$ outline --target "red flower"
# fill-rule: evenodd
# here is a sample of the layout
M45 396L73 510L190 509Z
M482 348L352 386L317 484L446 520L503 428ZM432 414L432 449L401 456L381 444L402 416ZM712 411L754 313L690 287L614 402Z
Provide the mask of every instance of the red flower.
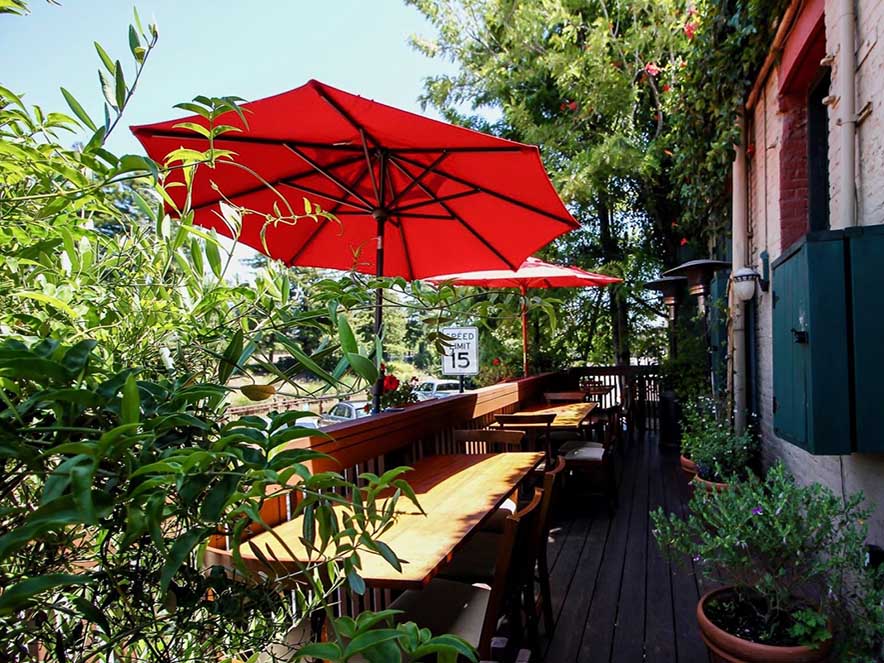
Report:
M685 246L689 243L688 242L687 238L682 238L680 242L680 246Z
M399 388L400 383L398 378L391 374L385 376L383 384L384 391L393 391Z
M501 364L501 360L500 359L495 357L492 361L492 365L497 366L498 366Z
M647 73L652 76L657 76L660 72L660 70L655 63L651 62L651 63L646 64L645 68L644 68Z
M690 21L684 25L684 32L686 36L691 41L695 36L697 25L694 21Z
M568 107L571 111L577 111L578 107L578 105L576 101L573 101L569 102Z
M662 91L665 93L670 91L671 87L669 84L664 84L662 87Z

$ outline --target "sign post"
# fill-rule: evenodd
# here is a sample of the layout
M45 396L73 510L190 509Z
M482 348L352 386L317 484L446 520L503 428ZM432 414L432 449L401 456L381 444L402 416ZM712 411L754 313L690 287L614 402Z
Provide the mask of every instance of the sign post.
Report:
M450 344L442 356L442 374L448 376L459 376L461 394L464 389L464 376L476 375L479 371L478 350L478 327L448 327L440 330L444 335L451 338Z

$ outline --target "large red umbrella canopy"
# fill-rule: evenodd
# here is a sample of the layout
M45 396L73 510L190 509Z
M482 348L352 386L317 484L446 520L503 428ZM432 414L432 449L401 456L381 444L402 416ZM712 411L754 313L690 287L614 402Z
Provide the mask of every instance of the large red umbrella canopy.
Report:
M197 168L190 194L195 223L236 239L286 264L350 270L416 279L457 269L516 268L527 255L578 225L564 206L543 168L538 149L409 113L312 80L297 89L243 105L245 121L232 111L219 117L216 124L236 127L214 139L216 148L235 151L234 164L220 160L215 168ZM198 115L131 128L151 158L162 163L177 148L204 151L210 141L187 123L208 127L208 120ZM223 220L223 201L241 209L241 229L238 234ZM184 186L172 186L167 191L180 209L189 193ZM376 293L375 332L382 334L382 298L380 288ZM293 218L318 206L336 218ZM375 385L374 405L377 410L382 387L380 379ZM184 174L173 170L169 176L172 183L182 183Z
M244 209L240 241L289 265L335 268L416 279L451 271L496 268L515 269L527 255L578 225L560 200L543 167L537 147L509 141L400 110L312 80L297 89L243 105L247 125L232 111L217 121L242 130L216 138L217 148L236 151L235 162L259 174L261 181L244 169L221 161L216 169L199 168L193 184L192 201L196 223L230 237L231 231L223 221L219 201L223 198ZM209 141L181 123L208 124L203 117L194 116L131 128L152 159L163 162L169 153L181 147L205 151ZM333 214L341 221L305 219L293 224L268 222L266 214L274 215L274 208L303 213L305 198ZM168 192L179 206L187 195L184 187L171 187ZM384 236L381 266L375 250L378 236ZM173 171L168 177L180 181L182 175Z
M619 278L591 272L575 267L551 264L534 257L528 257L517 270L489 270L438 275L427 279L431 283L496 288L519 288L523 296L522 307L523 372L526 377L528 373L527 346L527 303L524 298L528 288L582 287L592 287L603 286L621 282Z

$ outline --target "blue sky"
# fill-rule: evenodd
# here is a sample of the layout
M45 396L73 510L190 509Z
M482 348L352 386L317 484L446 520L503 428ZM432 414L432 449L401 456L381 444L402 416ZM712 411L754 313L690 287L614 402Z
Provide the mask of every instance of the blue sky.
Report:
M433 35L432 28L417 11L398 0L139 0L136 4L143 22L156 21L161 36L125 117L125 125L157 121L183 114L171 106L199 94L214 95L233 94L251 100L297 87L311 78L399 107L437 117L430 108L423 112L417 100L425 77L451 69L452 65L427 59L408 46L410 34ZM46 109L68 111L58 86L69 89L96 119L100 117L101 97L96 71L99 63L92 41L99 41L111 55L123 62L127 72L132 71L127 43L127 26L131 22L133 2L118 0L66 0L58 7L41 0L31 0L32 15L24 17L0 16L0 83ZM113 153L141 152L140 147L124 126L108 142Z

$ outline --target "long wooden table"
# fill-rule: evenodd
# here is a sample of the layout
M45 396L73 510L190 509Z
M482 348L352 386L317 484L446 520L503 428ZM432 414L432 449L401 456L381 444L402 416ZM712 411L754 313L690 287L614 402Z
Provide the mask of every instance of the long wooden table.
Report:
M370 552L360 552L362 567L360 574L368 585L378 588L419 588L428 582L451 557L456 549L494 512L519 484L543 460L543 454L534 452L517 452L494 454L433 456L422 459L403 477L409 482L426 514L421 515L405 497L398 502L394 524L379 539L387 544L403 562L401 574L379 556ZM267 558L283 566L293 561L292 554L300 562L316 561L301 543L303 524L302 517L275 526L273 534L265 532L240 545L240 551L246 563L253 568L260 567L260 561L249 544L256 545ZM286 551L274 534L283 539L291 552ZM346 507L336 507L342 515Z
M521 411L516 414L541 414L548 413L555 414L555 418L549 426L551 431L560 431L577 430L589 417L598 404L594 402L582 402L580 403L572 403L554 406L538 406ZM518 424L519 428L532 429L546 429L546 424Z

